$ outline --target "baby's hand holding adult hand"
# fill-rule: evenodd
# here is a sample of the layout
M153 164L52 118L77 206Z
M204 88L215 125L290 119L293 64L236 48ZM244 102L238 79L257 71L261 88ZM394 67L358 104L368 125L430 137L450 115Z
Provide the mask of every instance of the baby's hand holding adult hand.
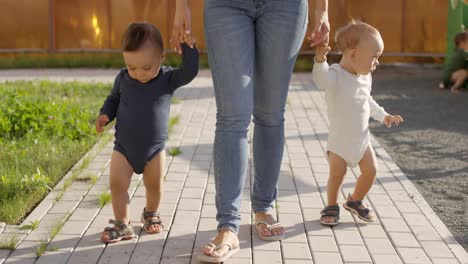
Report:
M331 49L329 46L325 45L320 45L316 47L316 52L315 61L319 63L326 61L326 56Z

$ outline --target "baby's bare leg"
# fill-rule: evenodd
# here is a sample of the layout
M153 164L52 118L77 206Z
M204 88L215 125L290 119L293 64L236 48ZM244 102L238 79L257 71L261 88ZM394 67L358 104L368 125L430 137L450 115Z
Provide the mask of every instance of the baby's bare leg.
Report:
M376 176L377 168L377 163L375 155L373 148L369 145L363 157L359 163L360 171L361 169L361 174L358 179L352 197L353 200L363 200L371 188L374 182Z
M110 186L112 198L112 205L114 213L116 220L120 220L125 223L129 223L129 199L128 190L133 172L133 169L123 154L115 150L112 155L110 167Z
M347 170L347 165L346 161L336 154L332 152L328 152L328 156L330 169L330 173L327 186L327 206L336 206L338 201L338 194L344 178L346 174ZM321 223L328 223L330 224L337 223L338 219L333 216L327 216L323 215L321 218ZM338 214L338 211L334 210L328 211Z
M337 204L338 196L339 191L343 181L345 175L347 171L347 164L345 160L333 152L329 152L328 154L330 170L330 173L327 186L327 202L328 202L327 206L332 206Z
M143 180L146 190L146 212L158 212L160 202L162 198L162 187L165 168L165 159L166 157L164 149L150 160L147 164L144 171L143 176ZM150 232L152 232L162 228L162 225L152 225L148 228Z
M133 172L133 169L123 154L115 150L112 155L110 167L110 186L112 198L112 205L115 219L121 221L126 224L130 223L129 222L129 199L128 190ZM108 231L102 232L102 237L104 240L108 240L110 236ZM114 227L117 229L119 227Z

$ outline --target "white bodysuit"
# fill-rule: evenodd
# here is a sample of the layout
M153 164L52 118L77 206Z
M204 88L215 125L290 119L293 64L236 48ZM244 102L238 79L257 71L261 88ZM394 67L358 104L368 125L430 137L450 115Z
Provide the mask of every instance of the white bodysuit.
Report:
M368 123L370 117L378 121L383 122L384 118L388 115L383 108L378 105L370 94L372 79L371 74L363 75L352 74L344 69L338 64L334 64L329 66L327 62L320 63L315 62L313 69L313 79L317 87L325 91L328 110L329 128L328 146L326 151L331 151L345 160L350 167L354 167L358 165L370 143L370 136Z

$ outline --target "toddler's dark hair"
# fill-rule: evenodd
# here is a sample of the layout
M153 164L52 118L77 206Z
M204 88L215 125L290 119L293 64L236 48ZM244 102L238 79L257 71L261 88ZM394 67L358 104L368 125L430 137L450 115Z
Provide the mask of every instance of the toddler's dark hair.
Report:
M147 41L156 47L160 52L164 52L163 40L160 31L153 25L149 23L141 22L143 23L131 23L124 34L122 38L122 47L123 51L135 51L142 47Z
M462 42L467 41L468 39L468 31L464 31L459 33L455 36L454 41L457 48L461 43Z

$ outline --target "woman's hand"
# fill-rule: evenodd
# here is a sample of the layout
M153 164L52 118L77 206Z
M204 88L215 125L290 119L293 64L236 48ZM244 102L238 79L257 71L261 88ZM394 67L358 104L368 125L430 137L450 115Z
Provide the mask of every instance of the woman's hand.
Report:
M306 38L310 41L311 41L310 47L313 47L319 44L322 44L326 46L329 44L329 39L330 25L328 19L328 12L326 11L317 11L316 14L315 23L315 27L313 31L309 37Z
M191 12L188 4L188 0L176 0L176 9L174 19L173 29L170 41L173 46L174 46L176 51L181 55L182 50L180 44L182 42L184 42L184 35L191 35ZM193 44L189 47L193 48Z

